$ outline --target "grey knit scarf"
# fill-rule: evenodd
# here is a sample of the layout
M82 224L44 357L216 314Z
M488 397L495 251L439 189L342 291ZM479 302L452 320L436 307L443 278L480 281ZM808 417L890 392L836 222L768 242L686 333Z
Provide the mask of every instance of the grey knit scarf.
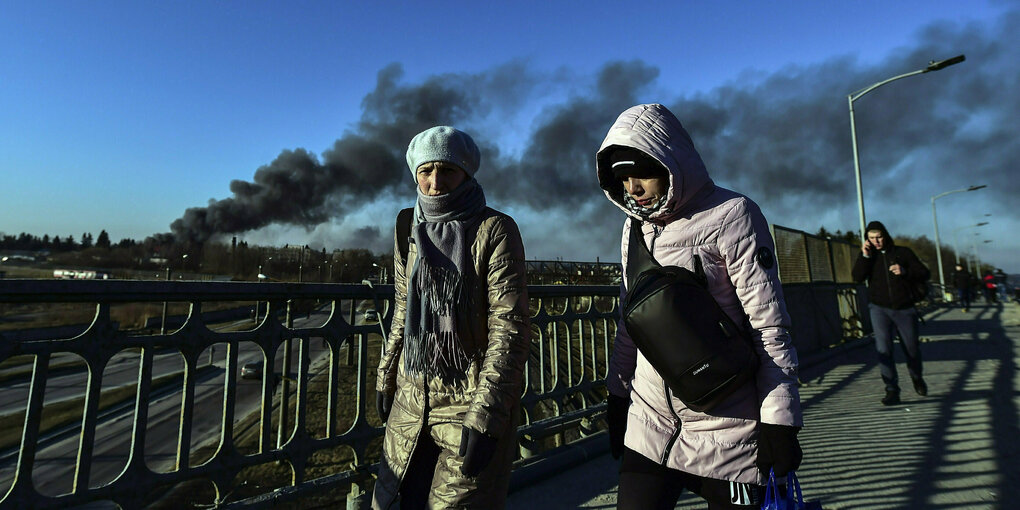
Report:
M470 249L476 226L486 205L483 190L473 177L448 194L436 196L427 196L418 191L412 235L418 254L408 280L407 314L405 324L404 362L407 373L454 379L462 378L470 360L462 345L458 317L458 313L463 313L469 293L466 280L472 271Z

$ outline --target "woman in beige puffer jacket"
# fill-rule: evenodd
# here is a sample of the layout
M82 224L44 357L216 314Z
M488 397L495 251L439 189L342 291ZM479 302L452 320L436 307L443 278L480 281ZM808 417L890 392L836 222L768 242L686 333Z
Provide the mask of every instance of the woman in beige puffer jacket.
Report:
M802 423L797 381L798 359L788 332L790 321L786 311L769 226L757 205L749 198L713 184L689 136L675 116L661 104L637 105L623 112L610 129L596 157L598 180L607 197L628 215L622 234L623 266L626 272L631 216L642 221L642 236L656 260L663 266L674 265L692 269L695 254L702 260L710 293L734 322L748 329L761 362L755 378L708 412L694 412L672 395L662 379L634 345L622 322L618 326L608 377L610 434L615 456L623 455L618 501L620 508L672 508L685 487L707 499L711 508L737 508L760 505L761 489L772 467L780 477L799 465L801 454L796 435Z
M503 508L508 487L511 465L517 453L516 431L523 386L523 372L529 351L530 321L527 294L524 246L517 225L511 217L485 206L484 196L473 176L479 165L479 150L467 134L444 125L424 131L413 139L407 151L408 165L419 187L406 261L395 248L395 309L385 349L378 368L377 409L386 426L383 458L373 497L373 509L391 508L399 500L399 508Z

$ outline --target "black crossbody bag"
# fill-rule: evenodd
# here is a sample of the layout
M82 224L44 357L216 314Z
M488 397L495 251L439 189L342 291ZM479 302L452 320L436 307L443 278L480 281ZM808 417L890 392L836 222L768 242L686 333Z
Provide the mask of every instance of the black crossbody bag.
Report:
M707 289L707 283L700 257L694 256L694 272L679 266L661 266L653 257L644 242L639 221L632 218L628 251L628 290L622 308L622 317L629 335L643 355L661 376L673 394L692 410L700 412L709 411L753 377L759 365L758 356L746 331L738 327L721 308Z

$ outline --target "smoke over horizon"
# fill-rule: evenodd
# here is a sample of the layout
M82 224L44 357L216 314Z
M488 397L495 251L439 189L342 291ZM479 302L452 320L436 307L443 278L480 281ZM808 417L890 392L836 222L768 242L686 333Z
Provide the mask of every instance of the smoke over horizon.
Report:
M411 202L414 184L403 159L411 136L433 125L451 124L471 133L482 150L482 166L477 177L493 207L513 210L531 251L554 253L558 246L584 246L582 253L618 256L621 214L603 198L594 175L594 155L609 126L623 109L642 102L661 102L672 110L690 133L715 182L749 196L761 205L769 220L803 230L858 228L846 94L878 81L922 67L930 60L967 54L965 63L881 88L855 103L860 163L869 218L883 218L901 232L927 233L931 223L925 212L929 197L948 190L986 183L982 203L1002 213L1012 213L1020 182L1011 177L1013 162L1020 159L1020 130L1013 114L1020 110L1020 65L1015 57L1020 11L1013 10L992 25L939 22L918 33L913 46L896 49L877 64L864 64L849 56L762 72L735 72L736 79L712 90L685 95L679 85L658 83L659 68L639 60L607 62L593 77L565 77L560 73L542 74L522 62L512 62L481 72L434 75L419 83L404 83L401 65L390 64L378 72L376 88L362 99L362 115L354 129L343 133L320 157L302 148L283 150L277 158L256 170L252 181L234 180L230 184L231 197L186 210L170 227L177 239L201 242L218 235L247 232L278 224L300 227L321 237L325 231L361 232L388 247L393 217L380 217L375 225L346 225L345 220L376 201ZM541 104L523 133L504 120ZM550 89L560 91L561 100L541 102Z

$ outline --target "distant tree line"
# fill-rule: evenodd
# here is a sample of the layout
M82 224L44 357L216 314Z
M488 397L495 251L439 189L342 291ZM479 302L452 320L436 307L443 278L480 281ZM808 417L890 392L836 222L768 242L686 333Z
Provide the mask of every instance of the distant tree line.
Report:
M195 243L179 242L170 233L156 234L139 241L127 238L113 244L107 231L102 230L97 237L86 231L80 237L21 234L16 236L0 233L0 250L36 252L38 259L48 265L113 270L139 270L164 272L169 269L173 274L205 274L226 275L238 280L256 280L261 272L270 281L344 282L379 281L384 275L392 283L392 253L375 254L365 249L349 249L327 252L325 247L315 251L308 246L251 246L245 241Z
M22 232L16 236L0 233L0 250L48 252L48 262L54 265L114 270L119 269L169 271L176 273L199 273L227 275L234 279L255 281L260 273L270 280L320 282L360 282L366 279L377 281L385 274L392 283L392 253L377 254L365 249L349 249L327 252L325 248L314 250L307 246L286 246L282 247L251 246L245 241L194 243L180 242L170 233L154 234L139 242L128 237L113 244L107 231L103 230L94 238L91 232L82 233L77 239L73 236L37 236ZM933 272L933 281L938 281L935 244L925 236L894 235L895 243L911 248ZM854 230L831 232L823 226L814 235L860 246L860 233ZM956 254L952 247L942 244L943 272L948 277L954 270ZM983 274L995 268L983 264L978 272ZM961 261L968 262L970 257L961 254Z
M23 232L15 236L0 233L0 249L7 250L62 252L67 252L94 247L106 249L113 247L108 233L103 229L95 239L91 233L85 232L76 240L74 236L69 235L65 237L45 235L40 237ZM124 239L114 245L121 248L136 245L136 241L129 239Z

